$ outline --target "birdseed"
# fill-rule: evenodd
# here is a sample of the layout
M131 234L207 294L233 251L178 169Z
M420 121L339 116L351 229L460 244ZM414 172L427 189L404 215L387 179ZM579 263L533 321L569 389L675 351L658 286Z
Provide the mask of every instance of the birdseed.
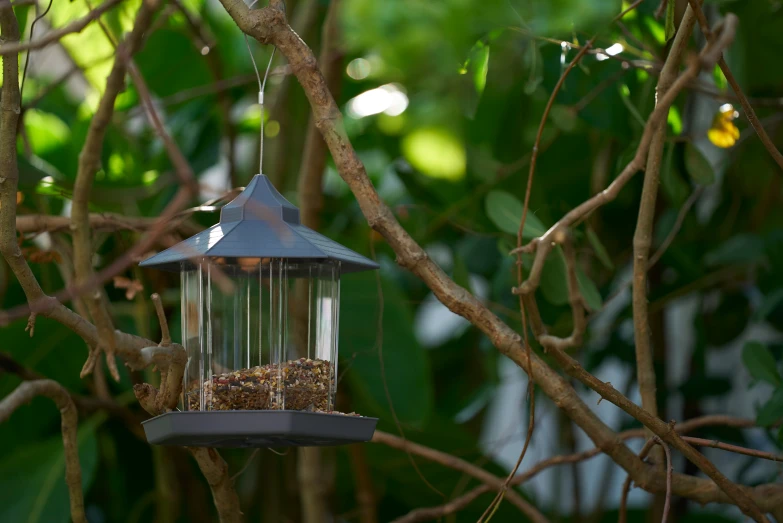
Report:
M329 399L334 379L331 363L325 360L301 358L280 364L271 364L214 375L203 383L205 406L205 410L294 410L320 412L332 412ZM188 390L188 410L200 410L199 388L195 387Z

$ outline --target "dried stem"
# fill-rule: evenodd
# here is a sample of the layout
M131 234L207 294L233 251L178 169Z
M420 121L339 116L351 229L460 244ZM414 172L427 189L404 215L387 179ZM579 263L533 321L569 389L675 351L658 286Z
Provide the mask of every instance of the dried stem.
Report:
M58 383L52 380L43 379L32 381L25 381L0 402L0 423L4 423L19 406L30 402L35 396L45 396L53 400L60 411L61 417L61 428L64 452L66 483L69 491L71 519L77 523L87 523L84 506L82 487L81 469L78 452L78 439L77 435L78 419L76 408L68 392Z

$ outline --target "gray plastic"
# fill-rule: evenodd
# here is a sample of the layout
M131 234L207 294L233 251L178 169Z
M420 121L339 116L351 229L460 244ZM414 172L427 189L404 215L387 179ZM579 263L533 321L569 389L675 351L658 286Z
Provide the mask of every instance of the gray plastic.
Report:
M266 410L262 411L207 411L169 412L142 422L149 444L206 447L277 447L300 446L331 446L369 441L373 436L378 419L365 417L300 411Z
M347 273L380 268L377 263L300 224L299 210L284 198L264 175L256 175L241 194L222 208L219 223L143 261L138 265L176 272L182 270L182 263L189 269L193 265L190 260L206 257L231 259L245 257L303 259L310 260L330 260L340 262L340 272Z

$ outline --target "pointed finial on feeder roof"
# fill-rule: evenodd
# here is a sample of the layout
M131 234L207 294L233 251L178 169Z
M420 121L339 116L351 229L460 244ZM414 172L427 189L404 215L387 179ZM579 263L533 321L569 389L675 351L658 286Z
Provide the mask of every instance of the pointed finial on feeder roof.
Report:
M242 192L233 200L222 208L219 223L141 262L140 266L176 272L180 271L182 263L192 265L191 261L205 257L226 259L251 257L266 258L282 258L308 260L339 261L341 273L362 271L380 268L377 263L300 224L299 210L279 193L265 175L256 175Z

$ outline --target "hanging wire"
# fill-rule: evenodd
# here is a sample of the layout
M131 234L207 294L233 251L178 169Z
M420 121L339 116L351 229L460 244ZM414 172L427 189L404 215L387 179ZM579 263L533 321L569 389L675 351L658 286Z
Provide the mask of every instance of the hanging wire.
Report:
M37 15L31 24L30 31L29 40L32 41L33 37L34 30L36 23L48 14L53 4L53 0L50 0L47 7L43 13L38 14L38 9L39 7L37 1L35 4L35 10ZM25 81L30 61L30 56L32 52L32 49L29 49L26 55L25 63L22 76L20 90L20 101L24 90Z
M250 47L248 35L244 34L247 49L257 78L259 89L258 98L258 102L260 106L260 128L259 151L259 174L263 174L264 137L264 93L265 87L271 68L272 63L276 52L276 47L273 47L270 57L263 79L261 78L258 67ZM248 7L252 8L259 0L254 0Z

